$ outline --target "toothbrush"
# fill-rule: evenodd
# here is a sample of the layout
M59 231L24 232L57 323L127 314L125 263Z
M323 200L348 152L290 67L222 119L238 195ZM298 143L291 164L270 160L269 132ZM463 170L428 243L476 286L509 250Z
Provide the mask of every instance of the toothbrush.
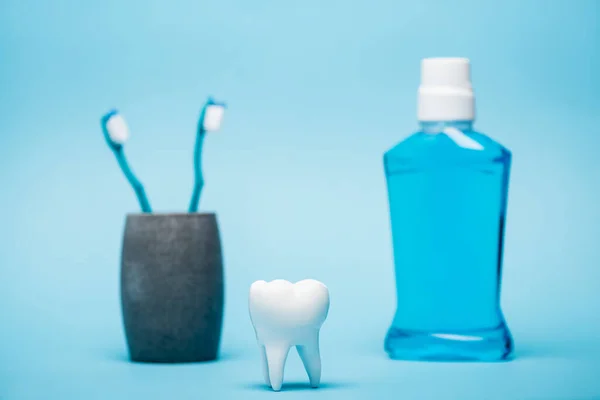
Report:
M120 167L133 189L141 206L142 212L149 213L152 211L142 184L137 178L130 168L125 155L123 147L129 136L129 129L122 115L116 110L112 110L101 118L101 124L104 135L110 148L114 152Z
M193 213L197 212L201 194L204 184L204 180L202 170L202 152L205 134L206 132L219 131L226 105L215 101L210 96L201 111L198 125L196 142L194 156L195 183L189 208L189 212Z

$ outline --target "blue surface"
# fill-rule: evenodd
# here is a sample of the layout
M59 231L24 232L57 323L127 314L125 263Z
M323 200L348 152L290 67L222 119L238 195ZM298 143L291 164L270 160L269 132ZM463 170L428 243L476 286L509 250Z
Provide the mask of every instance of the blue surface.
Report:
M275 395L256 386L263 382L246 304L248 287L256 279L315 277L329 286L333 303L322 336L325 387L309 395L333 398L474 399L589 399L600 396L600 325L599 210L600 42L598 1L466 1L456 4L440 1L277 2L273 1L59 1L7 0L0 2L0 189L0 399L128 399L145 394L147 398L248 398L307 396L303 389ZM388 361L381 345L397 305L382 154L415 128L419 59L428 56L466 56L472 59L479 118L476 126L513 151L506 235L502 307L515 338L517 360L501 364L441 364ZM201 209L218 211L224 244L227 286L222 363L188 366L149 366L127 364L118 297L119 251L125 213L138 210L138 204L105 142L97 122L105 111L115 106L126 116L132 133L127 152L157 211L183 211L187 207L193 178L193 149L199 108L209 94L228 101L222 132L207 136L204 149L205 184ZM296 357L289 357L288 382L307 382Z
M471 121L430 123L422 124L421 130L396 145L385 154L384 161L388 191L396 283L397 309L385 342L385 349L394 359L498 361L507 358L512 351L513 344L500 307L500 294L504 232L511 156L508 150L488 136L474 130Z

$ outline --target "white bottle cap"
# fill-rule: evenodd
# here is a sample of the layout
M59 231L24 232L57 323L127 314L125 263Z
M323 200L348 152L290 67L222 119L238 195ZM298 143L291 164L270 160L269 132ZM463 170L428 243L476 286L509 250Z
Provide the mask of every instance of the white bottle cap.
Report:
M421 63L421 84L418 91L418 121L469 121L475 119L475 113L474 96L471 84L470 73L470 61L465 58L424 58Z

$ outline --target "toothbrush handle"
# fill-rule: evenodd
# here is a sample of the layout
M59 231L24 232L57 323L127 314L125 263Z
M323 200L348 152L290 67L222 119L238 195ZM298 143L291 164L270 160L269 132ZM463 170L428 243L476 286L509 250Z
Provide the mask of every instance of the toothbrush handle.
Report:
M132 171L127 161L123 151L122 147L115 150L115 155L119 164L119 165L133 189L140 204L143 213L151 213L152 210L146 195L145 190L141 182L137 179L135 175Z
M195 148L194 157L195 185L194 186L192 196L189 208L189 213L194 213L198 211L199 203L202 191L204 184L204 180L202 170L202 152L205 134L204 130L201 125L198 130L198 134Z

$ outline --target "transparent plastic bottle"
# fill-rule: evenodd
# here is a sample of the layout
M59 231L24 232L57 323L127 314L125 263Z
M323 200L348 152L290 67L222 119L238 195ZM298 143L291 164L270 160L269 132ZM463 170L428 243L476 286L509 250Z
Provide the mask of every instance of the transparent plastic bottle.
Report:
M422 82L419 92L419 110L420 130L395 146L383 156L388 189L397 293L397 310L385 341L385 348L392 359L496 361L509 358L513 348L513 341L500 307L500 294L504 232L511 154L508 150L487 136L473 130L474 100L470 82L470 67L468 59L437 58L422 60Z

